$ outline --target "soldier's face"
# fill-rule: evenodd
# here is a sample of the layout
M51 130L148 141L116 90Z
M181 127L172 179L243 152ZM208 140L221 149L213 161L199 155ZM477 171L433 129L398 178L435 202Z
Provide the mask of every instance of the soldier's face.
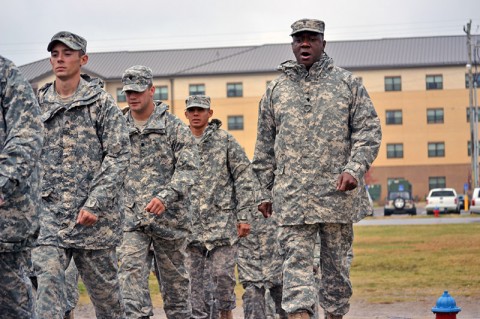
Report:
M197 129L204 129L208 124L208 122L213 113L213 110L199 107L190 107L192 108L188 108L185 112L185 115L188 120L191 127Z
M131 91L129 90L125 91L127 102L132 113L138 114L142 114L149 113L150 116L150 111L153 111L153 96L155 91L155 87L153 86L148 89L142 92Z
M52 69L57 78L63 80L67 80L73 77L80 75L80 69L82 65L86 64L88 60L88 56L86 54L82 55L80 51L76 51L71 49L61 42L57 42L53 47L51 53L50 62L52 66Z
M315 62L319 61L324 51L326 43L323 39L323 35L321 34L310 32L301 32L293 36L292 46L292 50L295 56L298 63L304 65L308 70Z

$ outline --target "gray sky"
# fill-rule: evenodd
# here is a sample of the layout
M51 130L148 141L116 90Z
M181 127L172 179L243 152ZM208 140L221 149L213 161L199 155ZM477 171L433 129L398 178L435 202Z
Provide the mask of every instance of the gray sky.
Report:
M325 37L327 41L446 35L465 35L462 27L472 19L472 34L480 34L480 0L404 0L400 1L382 0L234 0L78 0L3 0L0 9L0 54L21 65L49 57L46 47L54 33L65 30L76 33L87 38L87 52L119 51L124 50L135 51L144 50L238 46L272 43L288 43L291 22L303 18L316 18L326 21Z

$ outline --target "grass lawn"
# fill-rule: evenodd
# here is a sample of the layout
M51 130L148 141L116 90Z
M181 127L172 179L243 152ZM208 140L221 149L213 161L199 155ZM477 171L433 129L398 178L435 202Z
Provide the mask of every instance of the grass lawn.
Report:
M370 302L391 303L402 301L430 300L439 296L447 289L454 296L480 297L480 224L466 224L427 225L409 226L356 226L354 249L355 256L351 271L351 278L354 289L354 298L364 299Z
M392 303L405 301L426 300L437 299L446 289L454 296L476 297L480 300L480 224L461 224L381 226L355 226L354 259L351 271L351 278L354 290L353 299L362 299L372 303ZM151 275L149 281L153 304L161 307L162 302L155 276ZM80 303L90 303L84 285L80 281L79 285L81 294ZM237 298L237 305L241 305L242 287L238 284L236 288Z

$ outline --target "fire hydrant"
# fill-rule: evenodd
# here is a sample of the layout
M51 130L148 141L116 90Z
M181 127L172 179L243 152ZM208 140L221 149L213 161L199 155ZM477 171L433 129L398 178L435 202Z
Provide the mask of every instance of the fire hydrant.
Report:
M435 207L433 211L434 213L434 215L435 217L439 217L440 211L439 207Z
M444 291L443 295L437 300L436 306L432 308L432 312L436 314L436 319L456 319L456 317L457 313L461 311L461 308L457 307L454 298L449 295L448 291Z

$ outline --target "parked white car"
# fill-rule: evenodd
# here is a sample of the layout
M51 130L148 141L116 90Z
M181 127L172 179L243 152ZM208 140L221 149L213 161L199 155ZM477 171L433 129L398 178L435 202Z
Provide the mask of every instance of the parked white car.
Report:
M472 197L469 208L470 213L480 213L480 188L476 188L473 190Z
M452 188L435 188L430 191L428 197L427 195L426 210L427 214L433 214L435 209L438 209L442 213L446 213L451 212L459 214L460 212L458 204L458 200L456 191Z

